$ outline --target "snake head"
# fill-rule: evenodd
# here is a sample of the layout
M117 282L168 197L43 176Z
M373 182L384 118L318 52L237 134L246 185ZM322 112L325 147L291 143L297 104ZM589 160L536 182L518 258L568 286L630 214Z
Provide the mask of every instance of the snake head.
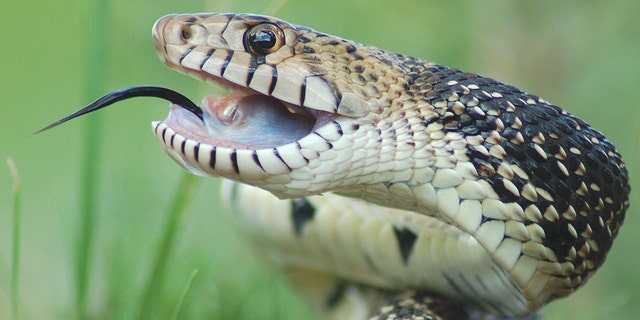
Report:
M386 77L386 69L394 69L393 61L376 54L376 51L357 49L362 47L350 41L316 32L308 28L295 26L281 20L263 16L228 14L203 14L199 15L169 15L158 20L153 29L153 36L156 49L161 60L174 69L225 88L254 91L297 106L352 117L362 117L372 111L379 112L392 87L402 87L398 78L392 76Z
M203 122L176 105L165 122L154 122L154 129L166 152L187 169L197 174L220 176L262 187L283 198L293 198L337 188L330 176L342 172L346 175L352 170L359 178L368 175L373 176L375 170L365 170L367 161L352 167L352 161L346 161L353 149L354 139L366 144L365 134L376 130L361 130L362 125L372 127L388 112L387 108L408 84L401 74L399 60L383 51L291 24L271 17L233 14L168 15L158 20L153 28L154 45L160 58L166 65L180 72L231 91L230 95L209 95L202 101ZM245 115L230 126L226 115ZM380 150L374 150L358 155L376 158Z

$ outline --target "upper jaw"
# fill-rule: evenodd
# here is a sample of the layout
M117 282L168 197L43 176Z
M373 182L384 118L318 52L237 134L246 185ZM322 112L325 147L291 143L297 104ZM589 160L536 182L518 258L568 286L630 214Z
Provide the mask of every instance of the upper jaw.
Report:
M311 66L307 58L298 45L298 28L278 20L267 20L248 15L171 15L161 18L154 26L153 31L154 45L161 60L171 68L212 84L235 90L249 90L273 97L290 104L349 117L359 118L365 116L378 107L376 102L353 92L348 85L335 82L327 74L325 68L318 65ZM275 23L281 28L286 42L279 50L264 56L258 56L246 50L243 46L245 32L252 27L252 23ZM190 30L188 40L183 36L185 31Z

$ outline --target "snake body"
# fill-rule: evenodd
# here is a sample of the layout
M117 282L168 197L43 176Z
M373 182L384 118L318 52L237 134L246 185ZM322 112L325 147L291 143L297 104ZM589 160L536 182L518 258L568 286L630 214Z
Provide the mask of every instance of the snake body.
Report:
M629 194L628 173L619 153L601 133L562 109L517 88L489 78L364 45L265 16L232 14L166 15L153 28L154 44L162 61L173 69L232 91L230 95L208 95L202 103L202 118L174 104L166 121L153 122L153 129L165 152L194 174L230 178L225 195L243 227L277 263L281 264L312 299L332 302L325 295L334 283L352 283L368 289L354 293L375 308L376 292L424 291L503 317L522 317L533 314L551 300L569 295L581 286L600 268L624 219Z

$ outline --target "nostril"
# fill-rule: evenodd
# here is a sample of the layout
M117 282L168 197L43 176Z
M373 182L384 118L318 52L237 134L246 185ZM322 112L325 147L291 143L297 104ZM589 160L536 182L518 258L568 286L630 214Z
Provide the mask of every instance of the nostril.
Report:
M180 35L183 40L187 40L191 39L193 35L193 31L192 30L191 25L182 25L180 32Z

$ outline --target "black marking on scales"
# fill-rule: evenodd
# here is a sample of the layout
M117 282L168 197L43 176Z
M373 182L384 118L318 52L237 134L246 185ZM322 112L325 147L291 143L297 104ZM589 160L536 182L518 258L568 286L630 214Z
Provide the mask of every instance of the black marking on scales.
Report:
M197 47L195 46L191 46L183 53L179 59L179 60L182 65L182 61Z
M215 48L212 48L208 50L204 58L203 58L199 67L201 70L205 67L204 66L208 61L216 50Z
M209 165L211 169L215 169L216 159L216 147L214 146L210 152L210 156Z
M278 72L276 67L271 67L272 73L272 75L268 90L268 95L272 95L273 91L274 91L276 86L276 82L278 81Z
M167 143L165 135L166 135L167 128L165 128L167 127L163 128L161 135L163 142L164 143L166 144Z
M316 210L314 206L305 198L294 200L291 203L291 217L295 232L296 236L300 237L305 224L312 221L315 215Z
M307 77L305 77L302 82L300 90L299 103L300 106L303 106L305 102L306 97L307 83Z
M252 158L255 164L263 171L265 171L265 170L260 161L256 150L254 150L252 154Z
M528 221L538 224L546 231L542 244L554 252L560 263L570 261L577 266L584 262L588 266L572 276L588 276L591 271L601 265L624 217L624 212L628 206L628 174L620 156L602 134L590 127L587 123L533 95L529 95L518 88L501 83L495 80L438 65L411 67L408 73L410 85L421 92L422 100L435 107L436 116L425 121L425 125L435 122L442 124L444 132L459 133L466 137L480 136L483 140L482 149L470 145L466 154L478 172L479 178L489 183L504 203L515 203L523 209L534 205L543 214L542 219ZM599 243L599 250L589 250L584 257L571 255L572 250L579 250L592 241ZM499 169L501 165L516 169L521 175L504 176ZM526 185L529 197L521 196ZM531 185L537 194L531 199ZM514 194L512 187L519 192Z
M193 148L194 158L195 162L199 162L199 155L200 143L198 142Z
M292 170L292 169L289 165L282 157L277 149L278 148L274 148L272 149L274 154L287 168L290 173Z
M180 149L182 154L186 154L185 149L187 140L183 140L180 146Z
M251 82L255 74L255 72L259 64L259 62L255 56L251 56L249 65L247 68L247 76L245 81L245 85L246 87L250 87Z
M231 153L230 156L230 160L234 171L238 176L240 173L237 157L237 151L234 149Z
M398 242L399 247L402 259L404 264L408 264L408 261L410 257L414 246L417 239L417 235L410 230L405 228L401 229L394 225L394 233Z
M171 136L169 145L170 145L171 148L175 148L174 144L175 136L176 138L176 133L173 133Z
M227 57L222 58L222 63L220 67L220 76L224 77L224 74L234 54L234 51L230 50L225 50L227 55L225 56Z

